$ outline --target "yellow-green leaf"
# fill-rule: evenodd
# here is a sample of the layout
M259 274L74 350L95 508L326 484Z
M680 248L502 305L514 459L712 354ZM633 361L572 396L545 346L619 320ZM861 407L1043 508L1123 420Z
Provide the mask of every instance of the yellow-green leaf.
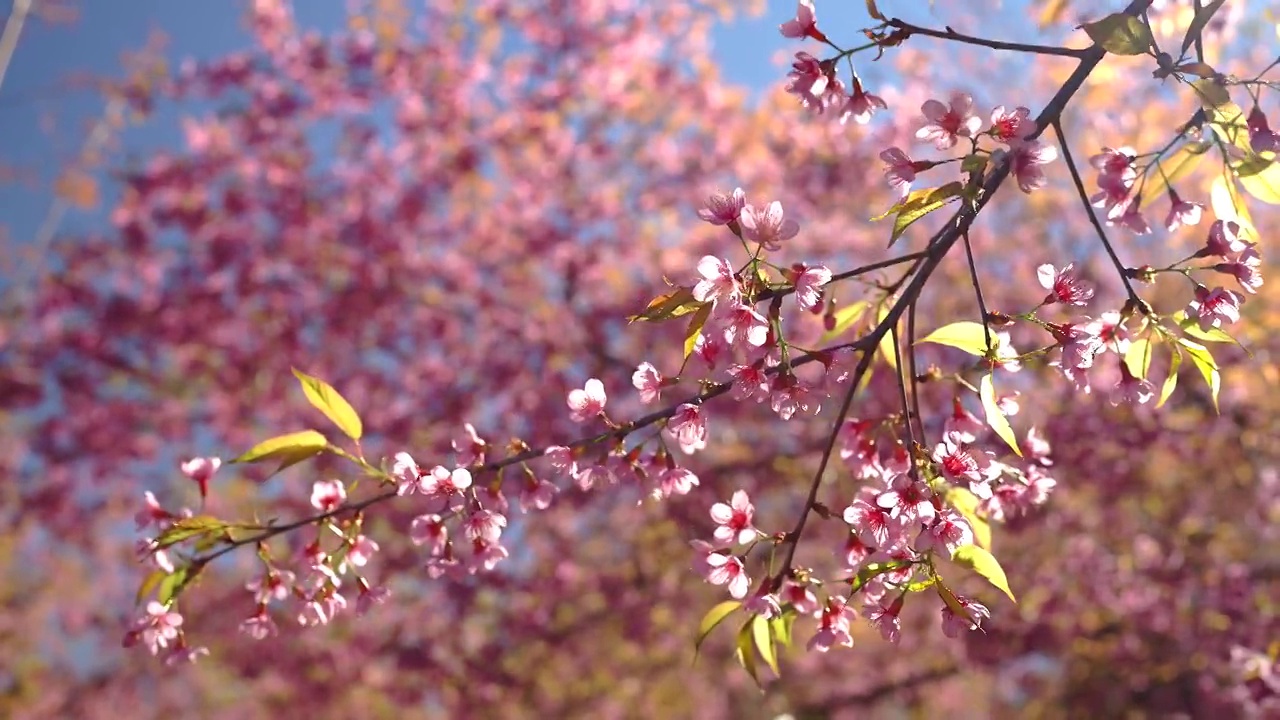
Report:
M280 460L281 464L277 471L307 459L324 451L329 445L322 434L314 430L306 430L269 439L258 444L240 456L230 461L232 463L251 463L269 460Z
M305 395L312 406L319 410L350 438L358 441L362 435L362 422L355 410L333 387L326 382L293 368L293 373L301 384Z
M1211 78L1204 78L1190 83L1200 100L1202 107L1208 111L1230 103L1230 95L1225 86Z
M1008 420L999 407L994 386L993 375L989 374L982 378L980 386L980 396L984 411L986 421L996 434L1020 457L1022 456L1016 437Z
M708 303L700 307L690 320L684 339L684 359L688 359L694 351L698 339L712 311L712 304Z
M1188 49L1200 35L1214 15L1224 4L1226 0L1211 0L1208 4L1202 5L1193 18L1187 30L1181 45L1181 55L1185 55Z
M941 598L946 606L959 618L968 617L968 613L951 590L944 584L939 576L934 586L938 594Z
M167 574L164 570L157 569L150 573L143 581L140 585L135 597L135 604L139 604L154 590Z
M1146 53L1152 44L1152 36L1146 25L1139 18L1123 13L1114 13L1098 21L1081 26L1093 41L1109 52L1118 55L1138 55Z
M1172 346L1172 355L1169 373L1162 386L1158 402L1156 406L1158 408L1162 407L1173 393L1177 384L1182 355L1177 346Z
M1148 174L1141 201L1141 207L1146 208L1163 197L1168 187L1193 171L1208 153L1208 146L1197 143L1186 143L1162 162L1157 160L1155 169Z
M940 208L948 202L962 193L963 185L957 180L940 187L924 189L911 192L908 196L884 213L871 219L880 220L891 214L897 213L889 244L890 248L907 228L922 217Z
M174 573L165 575L158 584L156 599L159 603L166 606L178 595L188 582L190 572L187 567L176 568Z
M784 647L790 647L792 640L792 629L796 616L795 612L789 611L784 614L776 616L768 621L775 640Z
M1152 344L1148 338L1140 338L1131 342L1124 358L1124 362L1130 374L1136 379L1146 379L1151 364Z
M732 600L722 602L711 608L701 619L695 644L695 655L706 637L722 622L731 614L741 606L741 601Z
M994 556L984 549L975 545L968 545L957 548L952 557L952 561L975 572L1005 594L1012 601L1016 603L1016 599L1009 587L1008 581L1004 571Z
M761 657L777 676L781 675L777 662L775 650L768 620L763 615L755 615L751 622L752 633L755 645Z
M1280 204L1280 163L1270 160L1266 160L1255 155L1250 160L1235 167L1238 174L1239 181L1246 192L1261 201L1273 205ZM1249 168L1249 172L1244 171Z
M763 689L758 676L755 660L755 652L753 648L752 624L750 620L741 627L737 637L735 656L739 663L748 673L758 688Z
M960 321L943 326L921 339L916 343L932 343L945 345L959 349L976 356L985 356L987 347L986 330L983 324L970 321ZM993 346L998 342L993 331L991 338Z
M1201 374L1211 391L1211 395L1215 410L1219 410L1218 405L1218 398L1221 380L1220 372L1210 351L1204 346L1181 337L1178 342L1183 346L1191 360Z
M704 305L692 295L692 288L680 286L671 292L660 295L651 300L643 312L628 317L628 322L662 320L678 317L695 312Z
M1236 186L1236 180L1228 175L1224 167L1224 174L1215 179L1210 191L1210 202L1216 218L1225 221L1236 222L1248 234L1257 239L1257 230L1252 221L1250 213Z
M947 502L959 513L964 517L973 530L975 542L982 547L990 550L992 543L992 534L989 522L978 514L979 498L966 488L953 486L948 489L946 495Z
M870 305L869 301L861 300L842 307L834 312L834 326L821 337L820 344L824 345L840 336L856 323L862 316Z
M210 533L220 532L225 529L226 524L217 518L209 515L198 515L191 517L177 519L156 538L155 543L158 548L166 548L181 542Z

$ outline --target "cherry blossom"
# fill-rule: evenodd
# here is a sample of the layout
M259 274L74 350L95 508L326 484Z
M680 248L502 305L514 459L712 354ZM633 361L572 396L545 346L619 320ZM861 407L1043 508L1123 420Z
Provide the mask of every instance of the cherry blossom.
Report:
M741 297L741 290L733 268L728 260L709 255L703 257L699 262L697 268L702 278L694 287L692 291L693 297L700 302L738 302Z
M1079 279L1073 268L1073 263L1056 270L1052 264L1043 264L1038 267L1037 272L1038 280L1043 288L1050 290L1050 294L1043 300L1045 304L1060 302L1068 305L1081 306L1087 305L1094 294L1094 290L1091 286Z
M667 431L673 436L684 453L691 454L699 450L705 449L707 442L707 432L705 415L701 406L687 403L678 406L668 422Z
M477 433L472 423L465 423L461 434L451 439L451 446L457 455L457 463L462 466L468 466L484 463L487 444Z
M658 477L658 484L657 493L660 499L665 499L675 495L686 495L691 492L693 488L699 485L699 478L687 468L675 467L663 471Z
M964 611L964 616L957 616L949 605L944 605L941 610L942 629L946 636L952 638L958 637L962 631L978 629L983 618L990 618L990 611L983 605L962 596L955 596L958 603Z
M163 604L153 600L147 603L145 614L134 622L134 627L125 635L124 644L127 648L140 640L152 655L156 655L163 649L170 647L178 638L184 619L180 613L171 610Z
M824 266L806 267L796 278L794 283L796 304L803 310L814 308L820 304L822 296L821 288L832 280L832 272Z
M884 99L877 95L866 92L858 79L855 78L852 92L840 112L839 120L842 125L851 120L860 125L867 124L878 109L887 109L887 105Z
M1169 193L1171 207L1164 224L1168 232L1173 232L1183 226L1193 226L1199 224L1204 207L1201 203L1185 201L1171 187Z
M567 403L570 409L570 417L574 422L583 423L603 413L607 399L603 383L598 379L592 378L587 380L583 389L573 389L568 395Z
M989 132L993 138L1005 144L1012 145L1020 142L1036 132L1037 126L1034 120L1030 119L1030 112L1028 108L1020 106L1008 111L1004 105L995 107L992 112L990 120L992 126Z
M726 585L730 596L736 599L741 599L746 596L750 588L750 579L746 573L745 566L741 558L719 551L707 554L703 560L705 579L713 585Z
M1212 269L1232 276L1237 280L1243 290L1250 294L1256 294L1258 288L1263 285L1263 279L1260 271L1261 259L1255 250L1251 249L1240 254L1236 261L1216 264Z
M728 195L717 193L709 196L703 208L699 209L698 214L701 219L713 225L727 225L737 221L741 211L746 203L744 190L739 187Z
M1211 226L1204 248L1197 252L1196 257L1219 256L1225 258L1236 253L1240 253L1252 248L1253 244L1243 239L1241 235L1241 227L1233 221L1216 220Z
M864 608L869 623L878 630L886 641L896 644L900 641L901 622L899 617L903 604L902 595L887 606L881 602L870 603L868 608Z
M958 91L951 94L949 106L935 99L926 100L921 109L928 122L916 132L916 138L926 142L932 142L937 150L948 150L955 146L959 137L973 137L981 129L981 119L974 114L972 96Z
M1057 148L1040 140L1019 141L1010 147L1011 169L1019 188L1025 193L1029 194L1044 187L1047 183L1047 178L1042 167L1058 158Z
M843 511L843 519L853 530L865 545L873 547L881 547L889 544L890 530L890 517L886 510L861 498L857 498Z
M854 610L848 607L844 598L834 596L829 598L823 606L816 614L819 620L819 628L806 645L809 650L826 653L834 646L853 647L853 639L850 633L850 621L856 617Z
M759 347L766 343L769 333L769 327L767 319L748 304L734 303L723 306L724 310L717 310L718 314L713 316L717 321L725 344L732 347L744 342L749 345Z
M641 402L648 405L658 399L664 379L660 372L650 362L642 362L632 374L632 384L639 392Z
M718 524L713 536L721 543L744 544L755 540L759 533L752 524L754 513L754 508L746 492L738 489L733 495L729 503L715 503L710 510L711 519Z
M781 242L795 237L800 229L796 221L785 218L781 203L777 200L761 208L757 208L749 204L742 209L739 219L745 239L758 244L767 251L778 251L781 247Z
M197 457L186 461L181 464L181 472L190 479L198 484L201 498L207 497L208 491L208 482L220 467L222 463L221 459L216 457Z
M344 483L340 480L335 479L326 481L318 481L314 483L310 502L313 507L323 512L331 512L343 504L346 499L346 491Z
M885 175L891 187L896 191L900 198L906 198L910 193L910 187L916 176L915 162L902 150L895 146L881 152L879 156L886 164Z
M1187 309L1188 316L1196 317L1201 330L1205 331L1238 321L1240 317L1240 306L1244 301L1244 297L1238 293L1220 287L1210 290L1201 284L1195 287L1195 299L1190 302Z

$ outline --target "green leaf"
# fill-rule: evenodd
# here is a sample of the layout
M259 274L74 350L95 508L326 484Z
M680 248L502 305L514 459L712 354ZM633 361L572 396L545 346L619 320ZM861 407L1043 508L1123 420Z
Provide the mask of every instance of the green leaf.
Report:
M757 687L764 690L758 676L755 660L755 652L753 648L752 622L749 621L743 625L738 633L735 652L735 657L739 663L748 673Z
M184 567L176 569L174 573L168 574L159 582L156 600L161 604L166 606L178 595L188 582L189 568Z
M938 577L934 587L946 606L959 618L968 617L968 613L951 590L943 583L941 578Z
M839 308L834 314L835 323L831 330L825 333L822 337L819 344L824 345L840 336L856 323L871 305L867 300L861 300Z
M698 633L695 644L695 657L701 645L707 636L722 622L731 614L743 604L739 601L732 600L719 603L708 611L700 621Z
M179 518L156 538L155 542L157 547L163 549L190 539L212 533L225 531L226 523L210 515L198 515L187 518Z
M628 316L628 322L664 320L681 316L695 312L705 304L696 300L692 293L692 288L681 286L671 292L655 297L640 314Z
M280 460L282 464L277 468L277 472L322 452L328 447L328 442L322 434L314 430L306 430L269 439L258 444L240 456L230 461L232 463L252 463L270 460Z
M697 340L711 313L713 305L708 303L700 307L690 320L690 322L685 334L684 343L684 359L688 359L694 351Z
M1162 198L1169 185L1190 174L1207 155L1208 145L1187 142L1162 162L1156 161L1156 170L1148 174L1140 206L1144 209Z
M1218 402L1221 380L1220 372L1210 351L1204 346L1181 337L1178 342L1186 349L1188 355L1201 374L1210 389L1215 411L1219 411Z
M1252 222L1251 214L1239 190L1236 186L1237 182L1236 178L1230 174L1229 169L1224 168L1223 174L1216 178L1211 187L1210 202L1216 218L1225 221L1233 221L1240 225L1245 232L1256 238L1257 234L1257 228Z
M943 326L921 339L917 343L932 343L945 345L962 350L969 354L981 357L986 354L987 346L986 331L982 323L967 321L960 321ZM994 331L991 336L993 346L997 342Z
M993 375L989 374L982 378L980 386L980 397L984 409L986 422L1001 439L1020 457L1022 456L1016 437L1007 418L999 408L994 386Z
M163 570L157 569L150 573L143 581L140 585L135 597L135 604L140 604L144 598L150 594L168 574Z
M952 561L975 572L1005 594L1016 604L1016 598L1009 588L1008 581L1004 571L995 557L985 550L975 545L968 545L957 548L951 557Z
M962 160L961 171L967 173L981 173L986 167L990 159L990 155L986 154L975 154L966 155Z
M769 620L771 630L776 641L784 647L790 647L792 642L792 628L797 615L795 612L787 612Z
M1273 205L1280 204L1280 164L1272 160L1267 160L1254 155L1250 159L1234 166L1240 182L1245 191L1260 201Z
M358 441L362 435L362 422L355 410L333 387L326 382L293 368L292 371L301 383L304 393L311 405L320 411L351 439Z
M1137 379L1146 379L1151 364L1152 344L1148 338L1140 338L1131 342L1124 357L1124 362L1130 374Z
M1189 26L1182 42L1180 55L1185 55L1187 51L1204 30L1208 23L1225 2L1225 0L1212 0L1208 4L1201 6Z
M761 615L755 615L751 622L752 633L755 645L761 657L775 674L780 677L781 675L778 665L768 619Z
M869 581L879 575L906 567L912 564L909 560L892 560L891 561L866 564L850 581L851 589L850 594L856 593Z
M934 585L936 581L936 577L928 577L915 581L908 584L905 589L908 592L914 593L923 591Z
M1108 52L1118 55L1140 55L1146 53L1152 44L1152 36L1146 25L1138 18L1122 13L1114 13L1098 21L1080 26L1096 44L1100 45Z
M890 248L909 226L922 217L940 208L948 202L962 193L963 185L957 180L940 187L913 191L908 196L881 215L872 218L873 221L882 219L893 213L897 213L889 244Z
M1190 83L1200 100L1202 107L1208 111L1230 103L1230 95L1225 86L1210 78L1204 78Z
M990 524L987 520L979 515L977 511L980 501L971 491L965 488L952 486L947 490L945 498L954 509L963 516L973 529L974 537L977 544L984 548L991 549L992 537Z
M1178 373L1183 355L1176 345L1172 346L1172 355L1169 373L1162 386L1158 402L1156 406L1158 408L1162 407L1172 394L1176 387L1178 380Z

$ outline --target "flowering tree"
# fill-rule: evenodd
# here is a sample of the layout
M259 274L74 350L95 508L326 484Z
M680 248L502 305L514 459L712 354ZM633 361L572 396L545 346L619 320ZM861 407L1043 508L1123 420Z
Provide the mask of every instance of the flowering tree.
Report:
M721 7L638 2L431 3L415 23L379 3L342 34L302 33L282 2L253 3L254 50L183 67L162 83L127 94L139 105L184 104L186 147L124 167L110 234L60 239L50 275L10 304L0 388L22 431L3 461L20 481L5 500L16 525L7 607L26 623L49 619L108 658L90 666L33 638L20 641L52 658L12 672L14 712L92 716L135 705L160 714L200 707L209 713L648 716L862 715L882 699L928 707L1089 711L1276 712L1276 563L1258 550L1276 542L1275 456L1259 423L1275 423L1264 366L1270 336L1239 331L1263 287L1259 228L1280 196L1279 137L1266 122L1275 47L1232 44L1241 16L1220 1L1085 9L1080 29L1059 25L1065 3L1043 6L1049 45L986 39L979 23L959 15L938 27L905 21L868 1L865 28L828 27L805 0L779 30L798 44L784 92L753 108L708 65L706 35ZM926 63L954 51L1023 72L1029 87L978 83L967 64ZM886 62L899 62L899 88L871 80Z

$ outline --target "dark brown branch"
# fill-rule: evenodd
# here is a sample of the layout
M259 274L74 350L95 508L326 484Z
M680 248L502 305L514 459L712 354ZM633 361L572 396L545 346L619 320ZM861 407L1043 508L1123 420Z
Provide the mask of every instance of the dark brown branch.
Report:
M887 25L906 32L908 36L915 34L994 49L1044 55L1069 57L1083 59L1092 48L1078 49L999 41L960 34L948 28L941 31L920 27L893 17Z

